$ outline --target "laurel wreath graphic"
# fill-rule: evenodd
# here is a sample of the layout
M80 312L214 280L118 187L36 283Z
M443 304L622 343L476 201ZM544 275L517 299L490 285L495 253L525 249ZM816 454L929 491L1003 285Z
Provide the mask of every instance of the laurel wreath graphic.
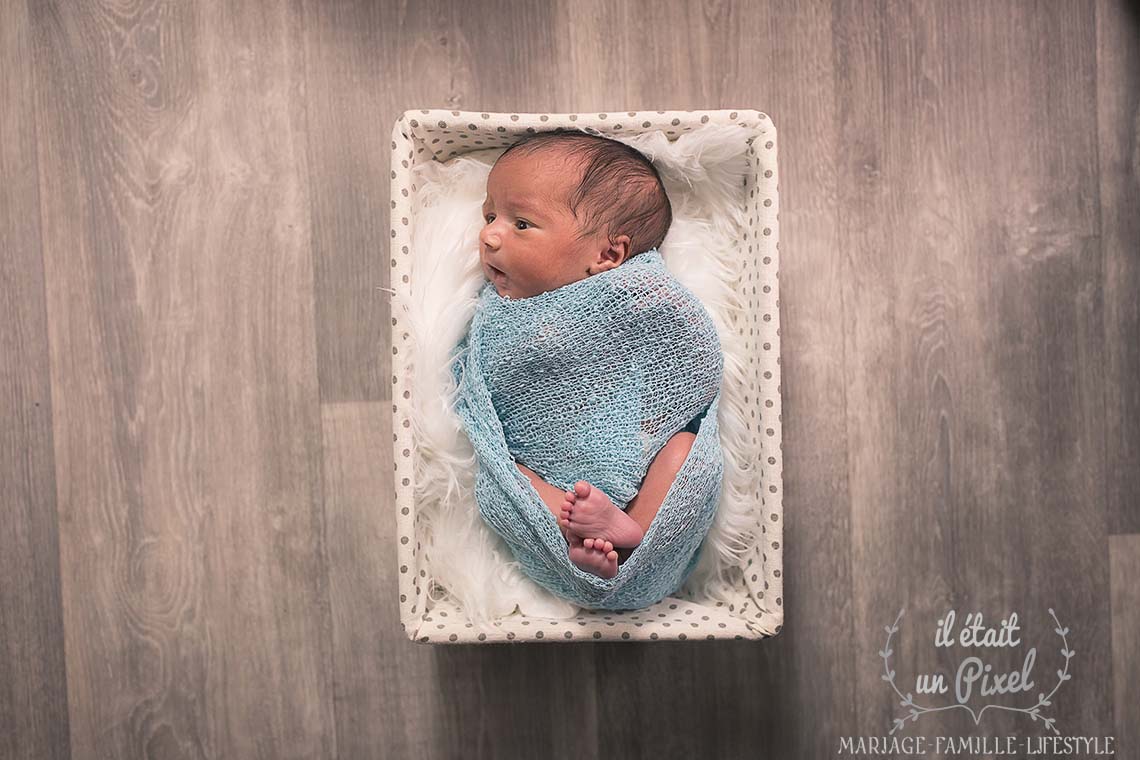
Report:
M917 722L919 716L928 713L957 708L962 708L969 712L977 725L985 711L992 708L1028 714L1033 721L1041 719L1045 726L1059 737L1062 732L1055 726L1056 718L1048 718L1041 714L1040 708L1050 706L1052 697L1064 682L1071 679L1069 672L1069 662L1076 651L1069 648L1066 637L1071 629L1062 627L1051 607L1048 611L1057 625L1055 632L1062 640L1062 648L1060 652L1065 658L1064 670L1057 669L1058 682L1047 695L1043 692L1039 693L1037 703L1029 707L1015 707L999 705L986 705L976 713L967 705L957 704L940 707L927 707L914 702L912 693L909 692L904 696L895 684L895 671L889 667L889 659L893 651L890 647L891 639L898 630L898 624L906 608L901 608L893 625L885 627L887 638L884 648L878 652L884 663L884 673L880 678L888 682L900 699L900 706L909 709L906 715L893 718L893 726L890 730L890 735L903 728L907 721Z

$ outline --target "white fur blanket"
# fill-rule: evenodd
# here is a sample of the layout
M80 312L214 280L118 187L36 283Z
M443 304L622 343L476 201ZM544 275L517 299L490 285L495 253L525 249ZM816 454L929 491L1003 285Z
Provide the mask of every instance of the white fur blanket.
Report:
M475 454L451 405L456 390L447 359L469 325L483 279L477 255L486 177L501 149L463 154L444 164L429 162L414 169L419 198L412 229L411 299L396 298L392 304L412 333L413 432L416 443L415 498L422 548L427 560L429 600L452 599L474 623L485 624L517 612L536 617L573 618L579 607L549 593L524 575L502 540L481 520L474 498ZM724 354L724 378L718 419L725 458L724 483L716 517L705 541L700 562L679 596L692 601L732 601L742 558L760 537L749 493L755 491L756 469L749 466L745 367L748 361L737 325L743 318L740 244L744 221L742 187L747 171L747 141L757 133L739 126L707 125L670 141L661 131L621 138L647 155L660 172L673 208L674 221L660 251L668 269L704 303L715 321Z

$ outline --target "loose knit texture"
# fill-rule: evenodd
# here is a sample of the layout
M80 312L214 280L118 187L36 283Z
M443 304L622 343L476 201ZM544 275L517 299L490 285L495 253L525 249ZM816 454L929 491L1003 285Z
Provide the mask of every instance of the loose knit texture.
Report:
M717 421L724 358L713 321L700 300L671 275L657 249L650 249L617 267L527 299L501 297L490 282L483 286L469 331L457 346L451 369L457 384L455 408L477 455L475 494L480 516L505 541L527 575L548 590L583 607L614 610L644 608L677 591L695 567L720 497L724 468ZM691 451L640 544L610 580L582 571L569 561L567 543L553 515L515 462L524 464L549 483L565 491L582 479L601 489L622 510L636 494L653 459L673 434L686 429L697 433Z

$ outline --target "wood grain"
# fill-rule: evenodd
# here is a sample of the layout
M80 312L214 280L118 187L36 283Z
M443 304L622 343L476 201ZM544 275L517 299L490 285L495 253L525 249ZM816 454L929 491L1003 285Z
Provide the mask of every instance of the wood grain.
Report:
M63 615L73 758L165 756L333 757L332 660L321 490L321 433L316 366L299 13L293 6L160 4L126 9L86 3L31 4L35 53L44 262L51 360Z
M31 32L26 6L20 3L0 3L0 481L4 492L0 502L0 693L0 757L20 760L70 756L67 682L62 612L56 480L52 438L52 392L49 359L48 319L41 245L35 94Z
M730 756L766 756L828 757L836 754L838 737L870 732L871 726L856 723L856 672L866 666L855 650L852 569L852 503L848 471L849 447L844 336L850 325L842 318L846 252L840 247L839 166L848 146L842 141L835 108L843 83L836 63L835 24L832 5L774 2L768 14L738 12L741 25L734 46L741 71L768 72L764 92L753 94L753 80L735 77L739 91L730 102L763 102L764 112L772 114L780 136L780 306L784 456L797 451L797 463L785 463L785 628L781 635L759 647L733 647L719 669L740 681L720 698L749 720L737 720ZM787 725L812 727L788 732Z
M1097 126L1098 144L1100 241L1104 257L1102 277L1105 341L1105 427L1106 469L1113 475L1105 480L1109 531L1117 534L1140 533L1140 433L1140 298L1136 297L1140 290L1140 2L1116 3L1098 0L1096 7L1097 27Z
M843 301L856 642L859 726L890 728L898 698L881 682L885 627L905 608L893 664L902 679L937 670L952 676L969 650L933 648L932 630L947 612L981 612L992 624L1019 612L1028 646L1038 645L1042 679L1059 659L1047 610L1054 607L1079 638L1082 678L1069 683L1054 713L1065 730L1094 735L1111 733L1111 707L1102 685L1110 679L1104 489L1103 312L1099 297L1101 252L1097 243L1096 186L1095 21L1090 4L1056 4L1043 14L1024 4L851 3L835 18L841 141L839 247L845 263ZM964 709L923 716L916 730L932 734L1004 735L1032 731L1021 714L1003 713L976 726ZM998 672L1013 670L1026 648L987 653L983 659Z
M1135 582L1140 575L1140 535L1111 536L1109 548L1111 575L1112 647L1114 673L1113 685L1115 734L1118 755L1128 756L1140 743L1140 684L1134 676L1140 669L1140 648L1137 635L1140 630L1140 590Z

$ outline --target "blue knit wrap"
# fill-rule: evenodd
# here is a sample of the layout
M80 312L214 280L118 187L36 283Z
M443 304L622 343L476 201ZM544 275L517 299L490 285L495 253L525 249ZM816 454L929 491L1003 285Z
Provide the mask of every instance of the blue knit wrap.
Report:
M720 497L724 465L716 420L724 361L716 328L703 304L668 271L659 252L652 248L617 267L527 299L502 298L490 282L483 286L469 331L457 346L451 369L458 386L455 407L477 455L475 494L481 518L507 543L526 575L548 590L583 607L595 609L642 609L677 591L695 567ZM567 491L580 479L602 490L622 510L636 495L652 461L671 436L685 429L697 434L691 450L643 540L610 580L582 571L568 560L568 545L552 513L515 462L528 466L548 483Z

